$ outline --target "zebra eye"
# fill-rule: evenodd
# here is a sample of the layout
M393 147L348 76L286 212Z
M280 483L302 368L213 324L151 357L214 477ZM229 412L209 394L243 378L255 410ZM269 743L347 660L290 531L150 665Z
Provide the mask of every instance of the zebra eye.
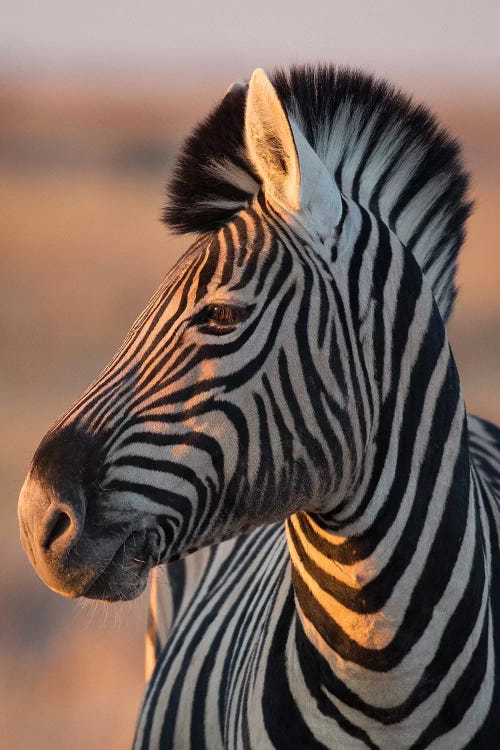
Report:
M234 330L235 326L245 320L249 315L251 311L252 307L240 307L228 304L220 303L214 303L206 306L196 315L193 322L199 326L200 330L213 333L228 333Z

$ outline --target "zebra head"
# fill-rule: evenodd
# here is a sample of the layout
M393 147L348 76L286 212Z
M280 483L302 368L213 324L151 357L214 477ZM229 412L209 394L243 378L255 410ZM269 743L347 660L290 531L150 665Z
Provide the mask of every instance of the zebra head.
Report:
M172 182L166 220L175 230L198 232L198 239L166 278L108 367L44 438L35 455L20 496L19 515L23 546L41 578L60 594L108 599L133 598L144 588L150 567L263 525L282 520L299 510L321 514L332 523L360 484L374 434L384 443L380 404L388 399L387 425L398 394L398 376L405 339L420 338L432 314L441 333L452 303L455 262L469 208L464 196L467 183L456 146L427 112L372 78L327 68L275 73L272 84L261 69L255 72L248 86L235 86L187 141ZM420 345L410 342L405 372L409 372Z
M340 191L292 118L288 117L266 75L258 69L248 86L245 120L246 146L262 188L224 227L203 233L167 276L110 364L82 397L46 435L37 450L21 494L19 508L22 543L39 576L52 588L65 595L111 599L132 598L143 590L151 566L286 516L323 498L352 477L350 444L356 434L345 380L346 366L337 338L340 331L330 326L336 296L323 279L335 250L343 208ZM326 448L317 409L342 423L344 435ZM227 96L241 95L241 89L234 89ZM256 178L246 174L247 184Z

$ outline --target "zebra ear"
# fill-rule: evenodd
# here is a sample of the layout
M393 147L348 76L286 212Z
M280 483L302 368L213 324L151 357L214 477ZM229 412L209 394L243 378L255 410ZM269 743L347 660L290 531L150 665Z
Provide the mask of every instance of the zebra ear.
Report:
M245 118L245 140L250 159L261 179L266 197L311 229L316 229L323 234L335 228L340 220L342 209L340 193L327 169L293 120L289 118L273 86L262 69L256 69L250 80L246 103Z

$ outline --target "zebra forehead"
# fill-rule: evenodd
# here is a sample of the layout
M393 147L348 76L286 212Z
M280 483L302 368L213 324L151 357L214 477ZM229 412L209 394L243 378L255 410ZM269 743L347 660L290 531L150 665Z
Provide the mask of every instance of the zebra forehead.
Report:
M430 283L443 318L447 320L455 294L454 281L457 255L464 238L464 225L472 207L467 197L468 177L463 168L459 146L437 122L431 113L389 84L357 71L327 66L304 66L274 72L269 77L283 106L321 159L346 198L359 204L385 223L414 255ZM259 194L261 183L247 153L244 137L244 123L247 85L231 86L221 101L186 139L167 192L168 201L162 218L170 228L179 233L206 232L225 226Z
M230 282L234 282L234 278L245 274L250 264L253 268L256 263L268 262L270 249L275 246L276 232L271 223L264 224L263 217L259 217L259 228L256 228L256 211L241 211L221 229L203 233L181 256L167 274L160 288L164 292L173 284L178 284L182 287L186 283L193 283L192 272L196 269L196 285L212 289ZM227 262L231 255L231 263Z

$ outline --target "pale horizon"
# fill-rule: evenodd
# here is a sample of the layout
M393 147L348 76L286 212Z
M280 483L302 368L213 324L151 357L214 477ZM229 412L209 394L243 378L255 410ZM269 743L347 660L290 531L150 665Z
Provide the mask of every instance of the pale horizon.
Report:
M0 67L6 70L38 70L49 73L105 70L115 74L167 69L169 75L217 75L229 72L236 76L247 76L255 66L271 67L306 61L328 61L366 69L395 78L422 76L443 80L462 77L482 87L496 87L500 82L500 4L495 0L479 0L473 5L465 0L421 0L417 6L391 0L381 0L372 4L355 0L348 4L326 0L312 0L305 7L296 0L268 2L256 0L250 6L222 0L215 5L186 0L178 4L153 0L144 5L132 0L109 0L104 4L95 0L80 5L54 0L36 4L25 0L4 0L0 30Z

